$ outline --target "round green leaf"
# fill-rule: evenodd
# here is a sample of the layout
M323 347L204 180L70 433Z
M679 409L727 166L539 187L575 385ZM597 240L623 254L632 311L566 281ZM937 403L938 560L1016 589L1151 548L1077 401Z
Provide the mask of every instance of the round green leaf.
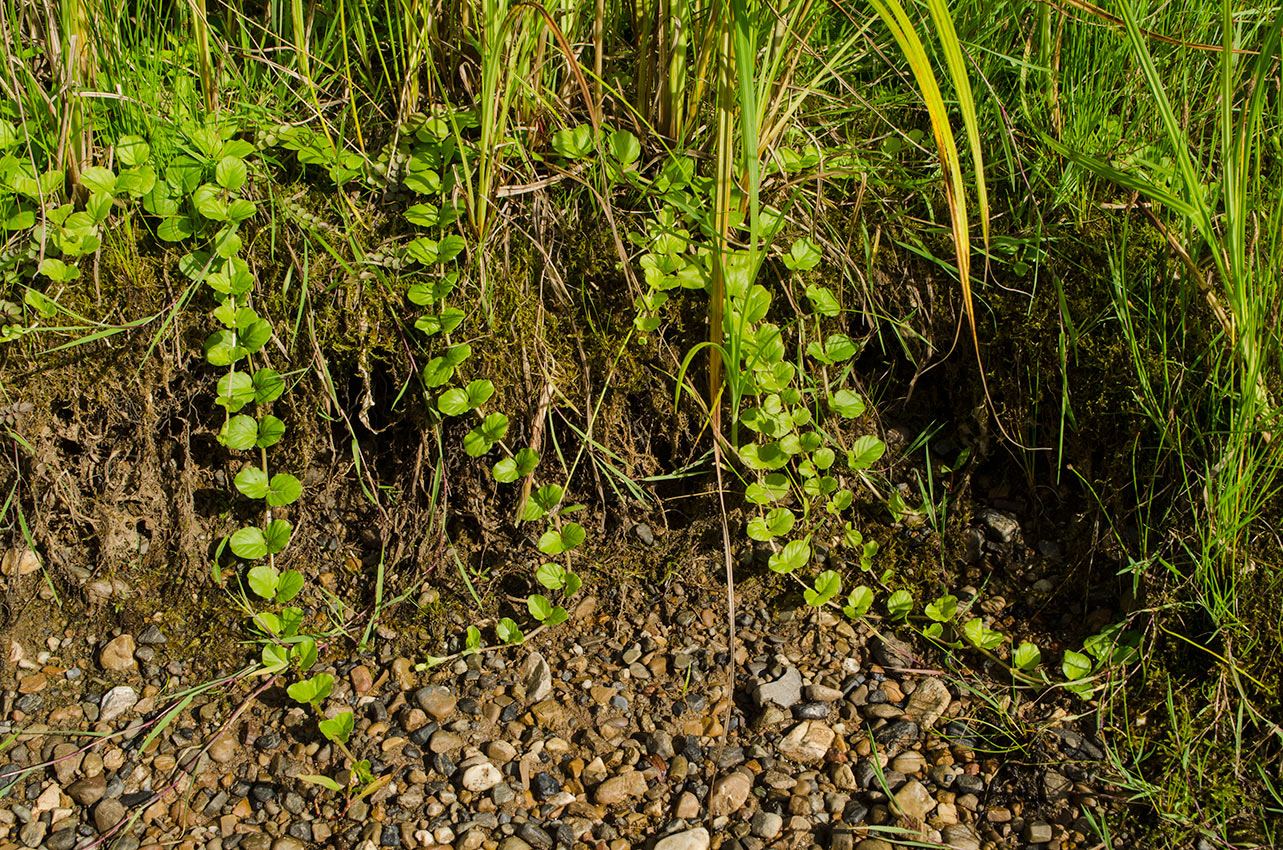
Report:
M301 484L295 476L285 473L279 473L272 476L269 488L265 495L268 506L277 507L291 504L301 496L302 490Z
M238 450L247 450L254 447L258 432L258 425L252 417L245 415L238 415L232 417L225 423L220 431L218 438L220 442L229 449Z
M247 467L237 474L234 483L238 491L247 498L258 499L266 498L269 492L269 480L266 472L257 467Z
M258 565L248 571L247 580L251 590L260 597L267 600L272 600L275 596L280 577L277 571L269 565Z
M238 530L232 534L229 540L229 545L234 554L238 557L247 560L254 560L265 556L269 550L262 530L255 527L246 527Z

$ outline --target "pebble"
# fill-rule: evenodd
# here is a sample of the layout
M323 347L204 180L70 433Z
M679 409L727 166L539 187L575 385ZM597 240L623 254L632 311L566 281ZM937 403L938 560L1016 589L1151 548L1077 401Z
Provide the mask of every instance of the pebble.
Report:
M654 850L709 850L710 844L710 835L703 826L670 835L659 840L654 846Z
M31 549L8 549L0 560L0 573L12 577L18 577L30 575L40 569L40 563L36 554Z
M467 790L479 793L488 791L493 788L503 780L503 775L498 768L489 762L483 762L467 768L463 773L461 783Z
M907 643L889 634L873 641L872 649L875 660L882 666L893 668L907 668L915 666L915 661L912 647Z
M972 826L965 824L957 824L944 827L941 831L942 841L954 850L981 850L981 841Z
M103 669L114 672L121 672L135 669L137 665L134 655L136 648L133 636L126 633L115 638L104 645L99 655L99 662Z
M924 822L932 809L936 807L936 802L927 789L917 779L910 779L895 795L896 805L905 816L919 823Z
M710 814L714 817L731 814L740 810L748 798L752 788L752 779L747 775L741 772L735 772L722 777L713 784L709 807Z
M526 692L526 698L531 702L539 702L548 697L552 690L552 679L549 667L543 655L538 652L532 652L522 664L521 673Z
M779 678L773 681L755 684L752 695L757 704L761 706L771 703L781 708L789 709L801 700L802 694L802 680L800 672L792 667L788 667Z
M777 813L765 811L758 811L753 816L751 823L752 834L765 840L770 841L777 837L783 828L783 817Z
M108 831L123 819L126 815L125 805L118 799L111 797L99 800L93 811L94 822L97 829L100 833Z
M595 792L594 799L598 805L607 806L618 805L633 797L639 797L645 794L647 789L646 781L641 772L630 770L618 775L607 779L598 786Z
M779 744L777 749L783 757L799 763L820 761L828 751L836 735L834 731L822 722L811 720L800 722Z
M1015 516L1007 512L984 507L975 515L986 528L991 538L1005 544L1011 544L1020 539L1021 533L1020 525Z
M946 685L936 677L928 677L921 680L911 696L905 708L905 714L924 729L931 729L949 707L951 696Z
M458 699L446 688L439 685L428 685L415 692L415 701L424 712L438 722L444 721L454 712Z
M123 685L111 689L102 698L99 711L99 719L103 722L109 722L135 706L139 701L138 693L131 687Z
M1051 841L1053 836L1052 827L1048 824L1041 821L1035 821L1027 823L1023 832L1023 837L1026 842L1032 844L1043 844Z
M142 645L153 646L164 645L168 643L168 638L158 626L153 624L146 627L137 637L137 642Z

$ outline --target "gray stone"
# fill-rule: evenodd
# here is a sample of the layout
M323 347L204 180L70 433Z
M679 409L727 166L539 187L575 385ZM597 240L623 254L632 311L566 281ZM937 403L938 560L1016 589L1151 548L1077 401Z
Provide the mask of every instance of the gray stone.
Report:
M884 667L891 668L907 668L915 666L912 647L907 643L889 634L874 641L872 649L875 660Z
M1021 531L1019 523L1014 516L1008 512L985 508L978 512L976 516L988 531L990 538L1004 544L1012 544L1021 538Z
M19 836L20 841L27 847L39 847L44 840L47 830L47 825L41 820L32 820L25 825L20 831Z
M146 627L139 635L137 639L138 643L145 645L163 645L167 643L167 636L155 625L153 624Z
M658 841L654 846L654 850L707 850L710 846L710 836L707 830L701 826L694 829L688 830L670 835Z
M937 678L929 677L920 681L907 703L905 713L923 729L931 729L947 709L951 700L951 695L946 685Z
M1044 794L1048 800L1057 800L1066 796L1072 791L1072 782L1062 774L1054 769L1049 769L1044 773L1043 780Z
M764 706L768 703L772 703L782 708L790 708L801 700L802 684L801 674L796 668L788 667L780 678L772 682L760 682L753 686L752 695L759 706Z
M523 662L520 672L526 691L526 698L532 703L544 700L552 693L552 679L549 667L543 655L537 651L531 653Z
M874 732L874 742L882 748L888 757L893 757L903 751L908 745L917 740L920 734L920 727L912 721L900 721L890 723Z
M772 840L781 832L783 825L783 818L779 814L765 811L757 811L751 821L752 834L768 841Z
M127 711L137 704L139 699L135 690L131 687L122 685L114 688L107 692L103 697L100 704L100 721L109 722Z
M75 845L77 840L76 829L73 827L68 827L60 830L49 835L45 843L46 850L71 850Z

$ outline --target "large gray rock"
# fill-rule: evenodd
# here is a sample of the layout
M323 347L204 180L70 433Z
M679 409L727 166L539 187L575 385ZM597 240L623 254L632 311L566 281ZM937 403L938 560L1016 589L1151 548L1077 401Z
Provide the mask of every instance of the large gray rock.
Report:
M800 673L796 668L788 667L780 678L771 682L759 682L752 688L752 695L759 706L764 706L769 703L784 708L790 708L801 700L802 692L802 678Z

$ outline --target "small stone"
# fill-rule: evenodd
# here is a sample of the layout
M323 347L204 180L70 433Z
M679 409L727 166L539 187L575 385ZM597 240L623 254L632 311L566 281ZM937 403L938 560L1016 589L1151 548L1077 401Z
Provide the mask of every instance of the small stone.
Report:
M801 700L802 681L800 672L796 668L788 667L780 678L772 682L756 684L753 688L752 695L759 706L764 706L768 703L772 703L782 708L790 708Z
M103 798L106 788L106 777L100 772L99 774L78 780L67 787L67 794L81 806L89 807Z
M47 825L41 820L31 820L20 831L19 838L25 847L39 847L44 840L47 830Z
M566 715L566 708L555 699L550 698L537 703L530 709L536 721L543 727L548 728L558 726L564 722Z
M640 541L646 546L652 546L656 543L653 531L649 525L645 523L639 523L632 529Z
M271 845L271 850L305 850L306 845L300 839L287 835L276 838Z
M805 692L806 699L815 702L823 702L828 703L835 702L841 699L843 695L842 691L838 689L819 684L806 685Z
M530 845L522 839L514 835L504 838L498 845L498 850L531 850Z
M865 838L856 845L855 850L896 850L890 843L880 839L874 838Z
M804 720L821 720L828 717L831 709L829 704L820 702L810 702L797 705L793 707L793 715L795 719Z
M106 832L120 822L126 815L126 810L123 804L119 799L113 797L100 800L94 809L93 815L95 826L100 833Z
M1025 841L1030 844L1043 844L1051 841L1053 836L1053 832L1050 825L1041 821L1034 821L1026 824L1023 834Z
M109 722L135 706L139 700L138 695L132 687L122 685L114 688L107 692L103 697L100 704L100 714L99 719L104 722Z
M777 813L765 811L757 811L751 821L751 828L752 834L767 841L773 840L781 832L783 825L783 817Z
M917 779L911 779L895 795L896 805L905 816L919 823L925 822L927 816L936 805L936 801L925 787Z
M938 679L929 677L921 680L910 697L904 712L923 729L930 729L938 721L950 704L951 696L946 685Z
M798 763L814 762L823 759L835 737L835 732L820 721L807 720L800 723L779 743L778 750L781 756Z
M1044 792L1047 800L1056 800L1067 796L1072 790L1072 782L1061 773L1053 769L1049 769L1044 773L1043 780Z
M458 702L457 697L451 694L447 688L439 685L429 685L418 690L415 694L416 702L422 710L439 722L444 720L452 714Z
M49 850L72 850L76 843L77 839L77 834L74 826L61 829L49 835L45 842L45 847Z
M752 779L740 771L725 776L713 783L709 806L710 814L715 817L731 814L738 811L745 803L752 789Z
M702 827L692 829L670 835L658 841L654 846L654 850L707 850L710 846L710 836L707 830Z
M64 743L56 746L53 751L54 763L53 767L59 784L64 786L72 782L83 761L84 756L77 744Z
M884 752L889 756L893 757L901 752L910 744L918 739L920 732L918 724L911 721L896 721L888 724L877 730L874 735L875 743L884 748Z
M532 785L536 798L541 801L545 801L550 799L560 793L561 789L560 783L551 775L546 772L539 772L532 779Z
M163 645L168 643L167 637L157 625L153 624L146 627L138 636L137 641L139 644L152 646Z
M23 678L19 681L18 688L19 693L25 695L38 693L46 688L48 684L46 677L42 674L37 673Z
M470 791L480 793L488 791L503 780L503 775L498 768L489 762L483 762L467 768L464 772L461 780L463 787Z
M944 827L941 833L943 842L954 850L981 850L981 842L973 827L967 824L957 824Z
M391 667L392 676L401 690L409 690L413 688L415 684L415 675L411 659L404 657L398 657L392 662Z
M33 551L28 549L11 549L6 551L0 561L0 572L7 576L24 576L32 574L40 569L39 559Z
M236 745L230 734L225 732L217 737L210 746L208 753L211 759L218 763L226 763L230 761L235 757L236 751Z
M1019 523L1014 516L1008 512L985 508L978 512L976 516L986 528L991 538L1004 544L1010 544L1020 539L1021 531Z
M692 792L684 791L678 801L674 813L675 817L684 820L693 820L699 816L701 809L699 800Z
M609 806L621 804L631 797L640 797L646 793L647 785L644 777L639 771L630 770L606 780L599 785L595 792L595 800L598 805Z
M907 643L889 634L874 641L872 649L875 660L884 667L893 668L907 668L915 666L912 647Z
M922 754L914 750L909 750L896 757L892 763L892 769L908 776L916 774L924 768L926 763L925 759Z
M129 634L122 634L107 643L102 649L99 656L99 663L105 669L110 671L119 672L135 669L137 664L134 655L136 647L133 636Z
M351 670L349 676L355 695L359 697L363 696L369 693L373 686L373 677L369 668L364 665L358 665Z
M502 740L496 740L491 742L487 745L486 752L487 757L493 762L497 764L504 764L514 759L517 754L517 749L509 742Z
M455 733L444 730L439 730L433 734L429 742L429 749L432 753L440 755L462 748L464 743L462 738Z
M543 655L536 651L527 656L521 667L520 674L526 690L527 699L534 704L547 698L552 692L552 680L549 667Z

